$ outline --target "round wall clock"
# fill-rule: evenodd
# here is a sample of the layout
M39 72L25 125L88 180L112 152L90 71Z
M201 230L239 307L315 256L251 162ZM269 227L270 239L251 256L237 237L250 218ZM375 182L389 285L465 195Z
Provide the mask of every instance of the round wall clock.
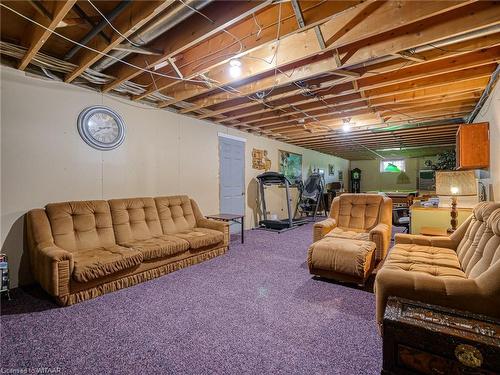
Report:
M92 147L99 150L111 150L116 148L122 144L125 137L125 126L121 117L111 109L103 106L92 106L83 110L78 117L78 131L83 140Z

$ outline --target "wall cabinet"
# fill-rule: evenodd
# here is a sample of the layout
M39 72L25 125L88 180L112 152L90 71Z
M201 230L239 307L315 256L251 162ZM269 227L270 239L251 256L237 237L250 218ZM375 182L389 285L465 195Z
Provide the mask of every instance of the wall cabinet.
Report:
M490 150L489 129L489 125L486 121L485 123L469 124L464 124L459 127L456 138L456 150L457 170L488 168L489 166Z

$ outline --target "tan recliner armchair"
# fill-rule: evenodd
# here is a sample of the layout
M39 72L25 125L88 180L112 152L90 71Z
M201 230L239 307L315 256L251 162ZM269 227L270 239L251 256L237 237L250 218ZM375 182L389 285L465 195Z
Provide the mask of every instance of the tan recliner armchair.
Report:
M377 261L384 259L390 244L392 228L392 200L384 196L376 194L344 194L335 198L332 203L329 218L313 225L313 238L314 242L321 240L324 236L348 239L372 241L376 244L375 259Z
M449 237L431 237L419 235L397 234L395 238L396 245L391 249L382 268L378 271L375 282L376 306L377 321L381 325L388 298L391 296L400 297L500 318L500 203L486 202L476 206L471 216Z

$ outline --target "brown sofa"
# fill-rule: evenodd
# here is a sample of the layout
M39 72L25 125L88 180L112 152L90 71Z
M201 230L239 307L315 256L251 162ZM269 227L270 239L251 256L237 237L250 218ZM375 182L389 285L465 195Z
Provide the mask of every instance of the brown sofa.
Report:
M229 238L229 224L204 218L195 202L186 196L170 196L172 197L140 198L68 202L48 204L44 209L34 209L27 213L27 235L32 271L37 282L62 305L70 305L151 279L222 254L227 250Z
M402 297L423 302L487 315L500 318L500 203L489 202L477 204L472 215L449 237L430 237L418 235L398 234L395 239L395 244L376 276L375 284L377 321L381 325L387 301L390 296Z
M375 262L384 259L390 244L392 228L392 200L381 195L373 194L343 194L333 199L328 219L322 221L314 224L313 229L313 242L321 240L325 236L336 238L370 241L374 242L376 246L375 255Z

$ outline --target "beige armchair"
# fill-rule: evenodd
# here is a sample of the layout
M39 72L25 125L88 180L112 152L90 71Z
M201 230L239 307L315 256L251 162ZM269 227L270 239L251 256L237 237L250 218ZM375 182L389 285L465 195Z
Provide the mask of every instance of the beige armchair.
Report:
M375 194L343 194L334 199L332 203L329 218L313 225L313 238L314 242L318 241L326 236L337 238L371 241L376 244L375 259L377 261L384 259L390 244L392 228L392 200L384 196Z
M387 301L390 296L400 297L500 318L500 203L484 202L476 206L471 216L449 237L431 237L418 235L396 234L395 244L377 275L375 280L376 312L377 321L381 326Z

